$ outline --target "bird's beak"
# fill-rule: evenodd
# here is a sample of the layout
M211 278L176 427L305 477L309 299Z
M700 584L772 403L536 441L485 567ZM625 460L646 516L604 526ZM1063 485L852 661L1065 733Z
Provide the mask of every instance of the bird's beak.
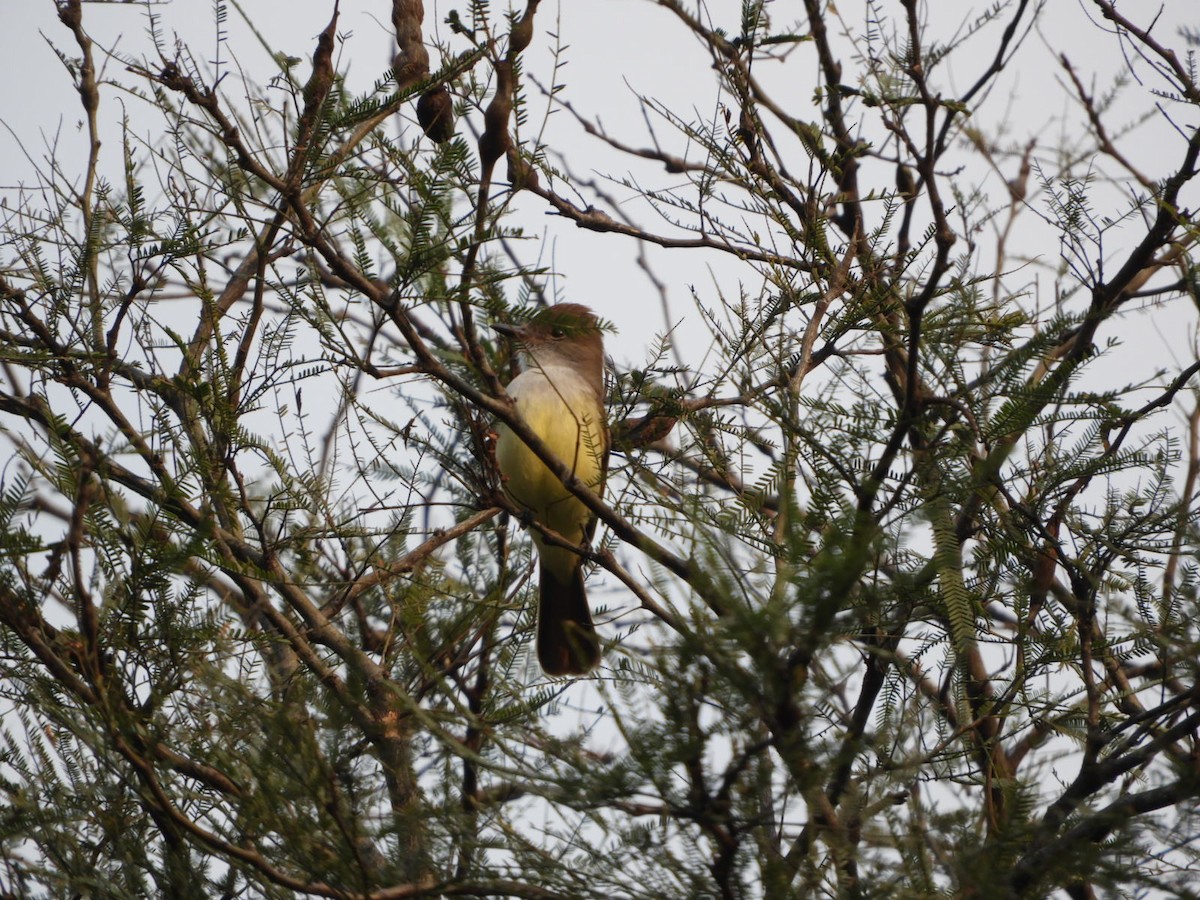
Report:
M507 337L519 340L524 336L525 330L523 327L502 323L493 323L492 330Z

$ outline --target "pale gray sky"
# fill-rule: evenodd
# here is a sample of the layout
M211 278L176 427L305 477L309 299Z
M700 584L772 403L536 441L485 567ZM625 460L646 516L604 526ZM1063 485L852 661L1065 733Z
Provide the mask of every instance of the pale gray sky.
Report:
M556 33L565 47L559 80L569 85L564 96L582 113L599 121L613 136L633 146L650 146L651 139L638 95L656 98L685 118L714 119L722 98L703 47L680 31L671 13L639 0L607 0L601 3L544 3L537 15L538 32L528 54L526 73L544 82L552 76L548 62ZM998 88L970 122L987 134L1000 134L1015 147L1036 136L1039 155L1052 160L1057 146L1079 130L1080 110L1067 94L1057 56L1064 53L1098 95L1104 93L1124 64L1120 47L1078 0L1056 0L1047 6L1039 33L1030 36ZM47 39L70 55L76 48L56 17L52 0L0 0L6 23L0 31L0 50L13 76L0 96L0 121L15 134L0 133L0 196L31 180L31 166L16 141L43 166L50 142L57 141L58 157L69 171L87 152L78 100ZM651 333L665 326L654 289L636 264L637 248L629 238L593 235L545 214L539 200L526 196L517 201L531 234L545 235L539 251L559 269L561 294L601 309L622 331L612 349L632 363L638 360ZM690 287L712 301L714 283L736 294L739 280L751 294L758 290L746 269L714 255L649 250L647 255L658 278L667 285L674 317L691 315ZM382 73L394 49L386 17L389 4L368 0L342 0L340 24L342 59L350 57L350 87L364 90ZM327 24L333 4L324 0L243 0L242 6L271 48L309 60L317 33ZM576 176L633 173L642 184L660 188L681 183L659 167L622 157L587 139L566 113L552 115L544 133L553 152L562 152ZM146 4L84 4L85 22L99 45L136 59L152 56ZM201 59L215 59L218 51L211 3L180 0L152 8L169 43L177 34ZM811 103L816 69L802 45L786 64L759 64L756 73L792 114L817 118ZM119 174L118 104L123 103L135 130L152 138L162 122L143 102L110 89L103 91L106 171ZM261 83L273 73L267 56L231 3L221 55ZM1129 156L1152 176L1166 172L1179 155L1180 141L1159 116L1141 126L1145 137L1127 146ZM970 51L952 55L948 92L964 90L991 57L999 29L992 27L969 40ZM1023 216L1016 247L1053 269L1059 250L1054 230L1038 228L1033 214ZM930 4L932 34L946 36L964 31L989 4ZM1160 342L1156 332L1164 333L1172 352L1184 352L1191 324L1173 321L1167 329L1132 318L1140 340ZM463 50L467 42L449 34L443 19L460 3L427 3L426 30ZM1188 0L1167 0L1155 31L1169 41L1189 14ZM846 29L863 50L867 15L862 2L839 3ZM736 33L741 4L736 0L708 4L715 25ZM675 153L687 153L687 141L653 118L656 138ZM628 189L610 185L610 196L627 205L650 227L657 228ZM780 2L768 5L778 28L799 12L796 4ZM1120 100L1111 119L1122 126L1146 111ZM532 92L529 122L540 128L546 101ZM985 185L992 197L1004 196L999 176L989 172ZM131 82L119 59L104 64L116 80ZM226 91L237 97L239 72L227 65ZM843 39L847 72L853 71L853 47ZM964 152L962 163L986 169L976 155ZM878 5L887 16L900 13L893 3ZM1030 207L1043 208L1042 198L1031 191ZM1149 78L1149 66L1138 61L1138 72ZM1041 273L1041 290L1049 290L1048 274ZM862 110L864 123L873 124L871 110ZM1028 285L1021 274L1012 289Z

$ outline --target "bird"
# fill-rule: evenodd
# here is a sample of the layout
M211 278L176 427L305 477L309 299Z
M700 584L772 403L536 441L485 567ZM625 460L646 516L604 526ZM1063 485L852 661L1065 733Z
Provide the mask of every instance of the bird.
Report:
M505 387L519 416L569 470L596 494L603 493L610 443L605 412L603 339L598 319L588 307L577 303L561 303L542 308L522 325L494 324L493 329L517 341L523 370ZM541 533L533 531L539 564L539 592L536 639L537 656L543 671L552 676L584 675L599 664L601 651L584 585L584 557L572 550L549 543ZM506 492L533 520L576 546L590 544L598 519L509 427L499 422L495 455Z

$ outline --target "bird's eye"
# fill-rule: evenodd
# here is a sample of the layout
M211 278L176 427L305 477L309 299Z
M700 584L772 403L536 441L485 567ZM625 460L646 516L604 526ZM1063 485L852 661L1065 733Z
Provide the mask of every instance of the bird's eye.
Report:
M556 339L560 339L565 336L565 332L563 328L559 327L554 327L551 332L552 336Z

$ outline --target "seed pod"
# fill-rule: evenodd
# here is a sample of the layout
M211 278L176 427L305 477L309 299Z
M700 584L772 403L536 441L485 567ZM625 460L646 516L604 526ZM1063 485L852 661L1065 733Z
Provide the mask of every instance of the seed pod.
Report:
M434 142L440 144L446 142L453 136L455 124L452 99L445 86L439 86L421 95L417 103L416 110L418 121L425 134Z
M527 160L521 156L515 148L510 147L507 154L508 160L508 179L514 191L525 189L536 189L539 185L539 176L536 168Z

